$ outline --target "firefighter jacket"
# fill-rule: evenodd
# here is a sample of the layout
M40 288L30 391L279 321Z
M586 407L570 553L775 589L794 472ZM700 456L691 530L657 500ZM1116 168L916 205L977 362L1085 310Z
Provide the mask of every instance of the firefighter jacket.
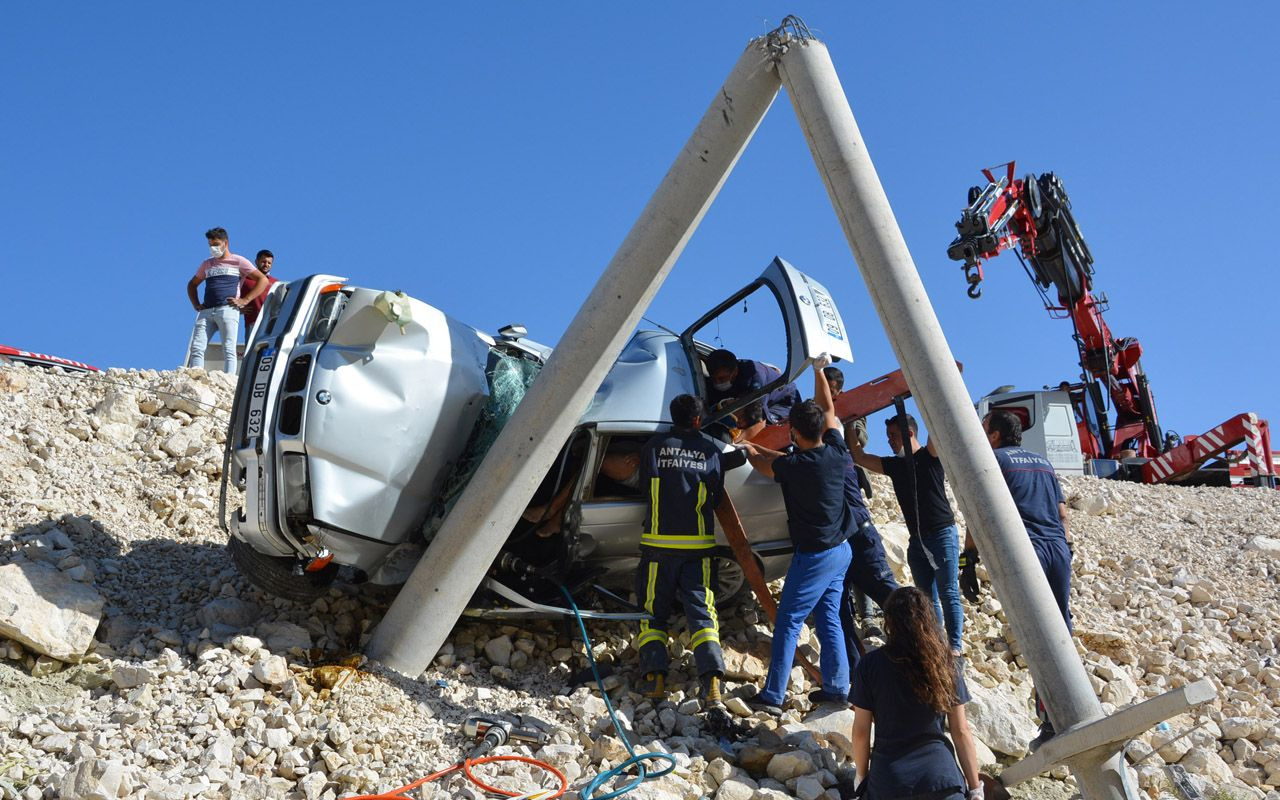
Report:
M641 488L648 492L649 500L641 540L641 546L667 551L693 551L711 548L715 545L713 512L723 496L723 469L719 447L708 437L692 429L675 429L670 432L652 437L642 450L640 465Z

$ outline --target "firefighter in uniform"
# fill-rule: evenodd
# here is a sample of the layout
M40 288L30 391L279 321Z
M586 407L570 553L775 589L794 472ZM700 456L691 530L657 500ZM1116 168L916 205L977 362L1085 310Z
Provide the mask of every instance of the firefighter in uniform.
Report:
M667 627L678 604L683 606L701 686L701 698L706 705L720 702L720 678L724 669L714 597L716 574L713 552L715 545L713 512L723 497L723 466L719 446L699 430L706 411L701 399L687 394L674 398L670 405L673 430L655 436L646 443L640 458L640 485L650 496L641 539L641 561L636 576L636 596L653 620L643 620L634 644L640 656L642 694L653 699L665 698L665 674L669 663Z

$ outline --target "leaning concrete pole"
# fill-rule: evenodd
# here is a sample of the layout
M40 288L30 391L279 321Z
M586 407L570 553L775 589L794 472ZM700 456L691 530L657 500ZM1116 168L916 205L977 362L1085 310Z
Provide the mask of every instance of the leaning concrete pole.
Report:
M780 74L876 309L930 432L937 442L950 480L976 517L969 518L1006 612L1055 726L1060 732L1104 717L974 410L967 391L881 185L825 45L815 40L777 33L769 38L778 56ZM1122 800L1136 797L1120 763L1118 745L1068 758L1085 800Z
M650 302L699 223L775 98L780 85L767 50L753 42L737 63L697 127L569 327L540 375L490 450L374 634L367 653L402 675L417 676L430 664L476 590L522 512Z

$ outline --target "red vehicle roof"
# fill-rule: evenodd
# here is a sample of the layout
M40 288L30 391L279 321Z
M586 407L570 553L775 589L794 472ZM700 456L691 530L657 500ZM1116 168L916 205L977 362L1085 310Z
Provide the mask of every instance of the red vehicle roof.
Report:
M69 371L82 372L102 372L99 368L88 364L47 354L36 353L7 346L0 344L0 362L11 361L46 368L57 366Z

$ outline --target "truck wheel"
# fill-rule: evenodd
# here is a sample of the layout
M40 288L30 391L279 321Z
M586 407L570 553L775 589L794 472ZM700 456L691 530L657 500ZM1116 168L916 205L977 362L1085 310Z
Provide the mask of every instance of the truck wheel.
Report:
M736 607L753 594L742 568L732 556L719 555L714 558L717 572L716 604L718 608L727 609ZM757 557L757 568L762 567Z
M331 563L319 571L297 575L293 572L295 563L293 559L263 555L236 537L231 535L228 542L229 555L237 568L254 586L269 594L298 602L309 603L324 595L338 573L338 565Z

